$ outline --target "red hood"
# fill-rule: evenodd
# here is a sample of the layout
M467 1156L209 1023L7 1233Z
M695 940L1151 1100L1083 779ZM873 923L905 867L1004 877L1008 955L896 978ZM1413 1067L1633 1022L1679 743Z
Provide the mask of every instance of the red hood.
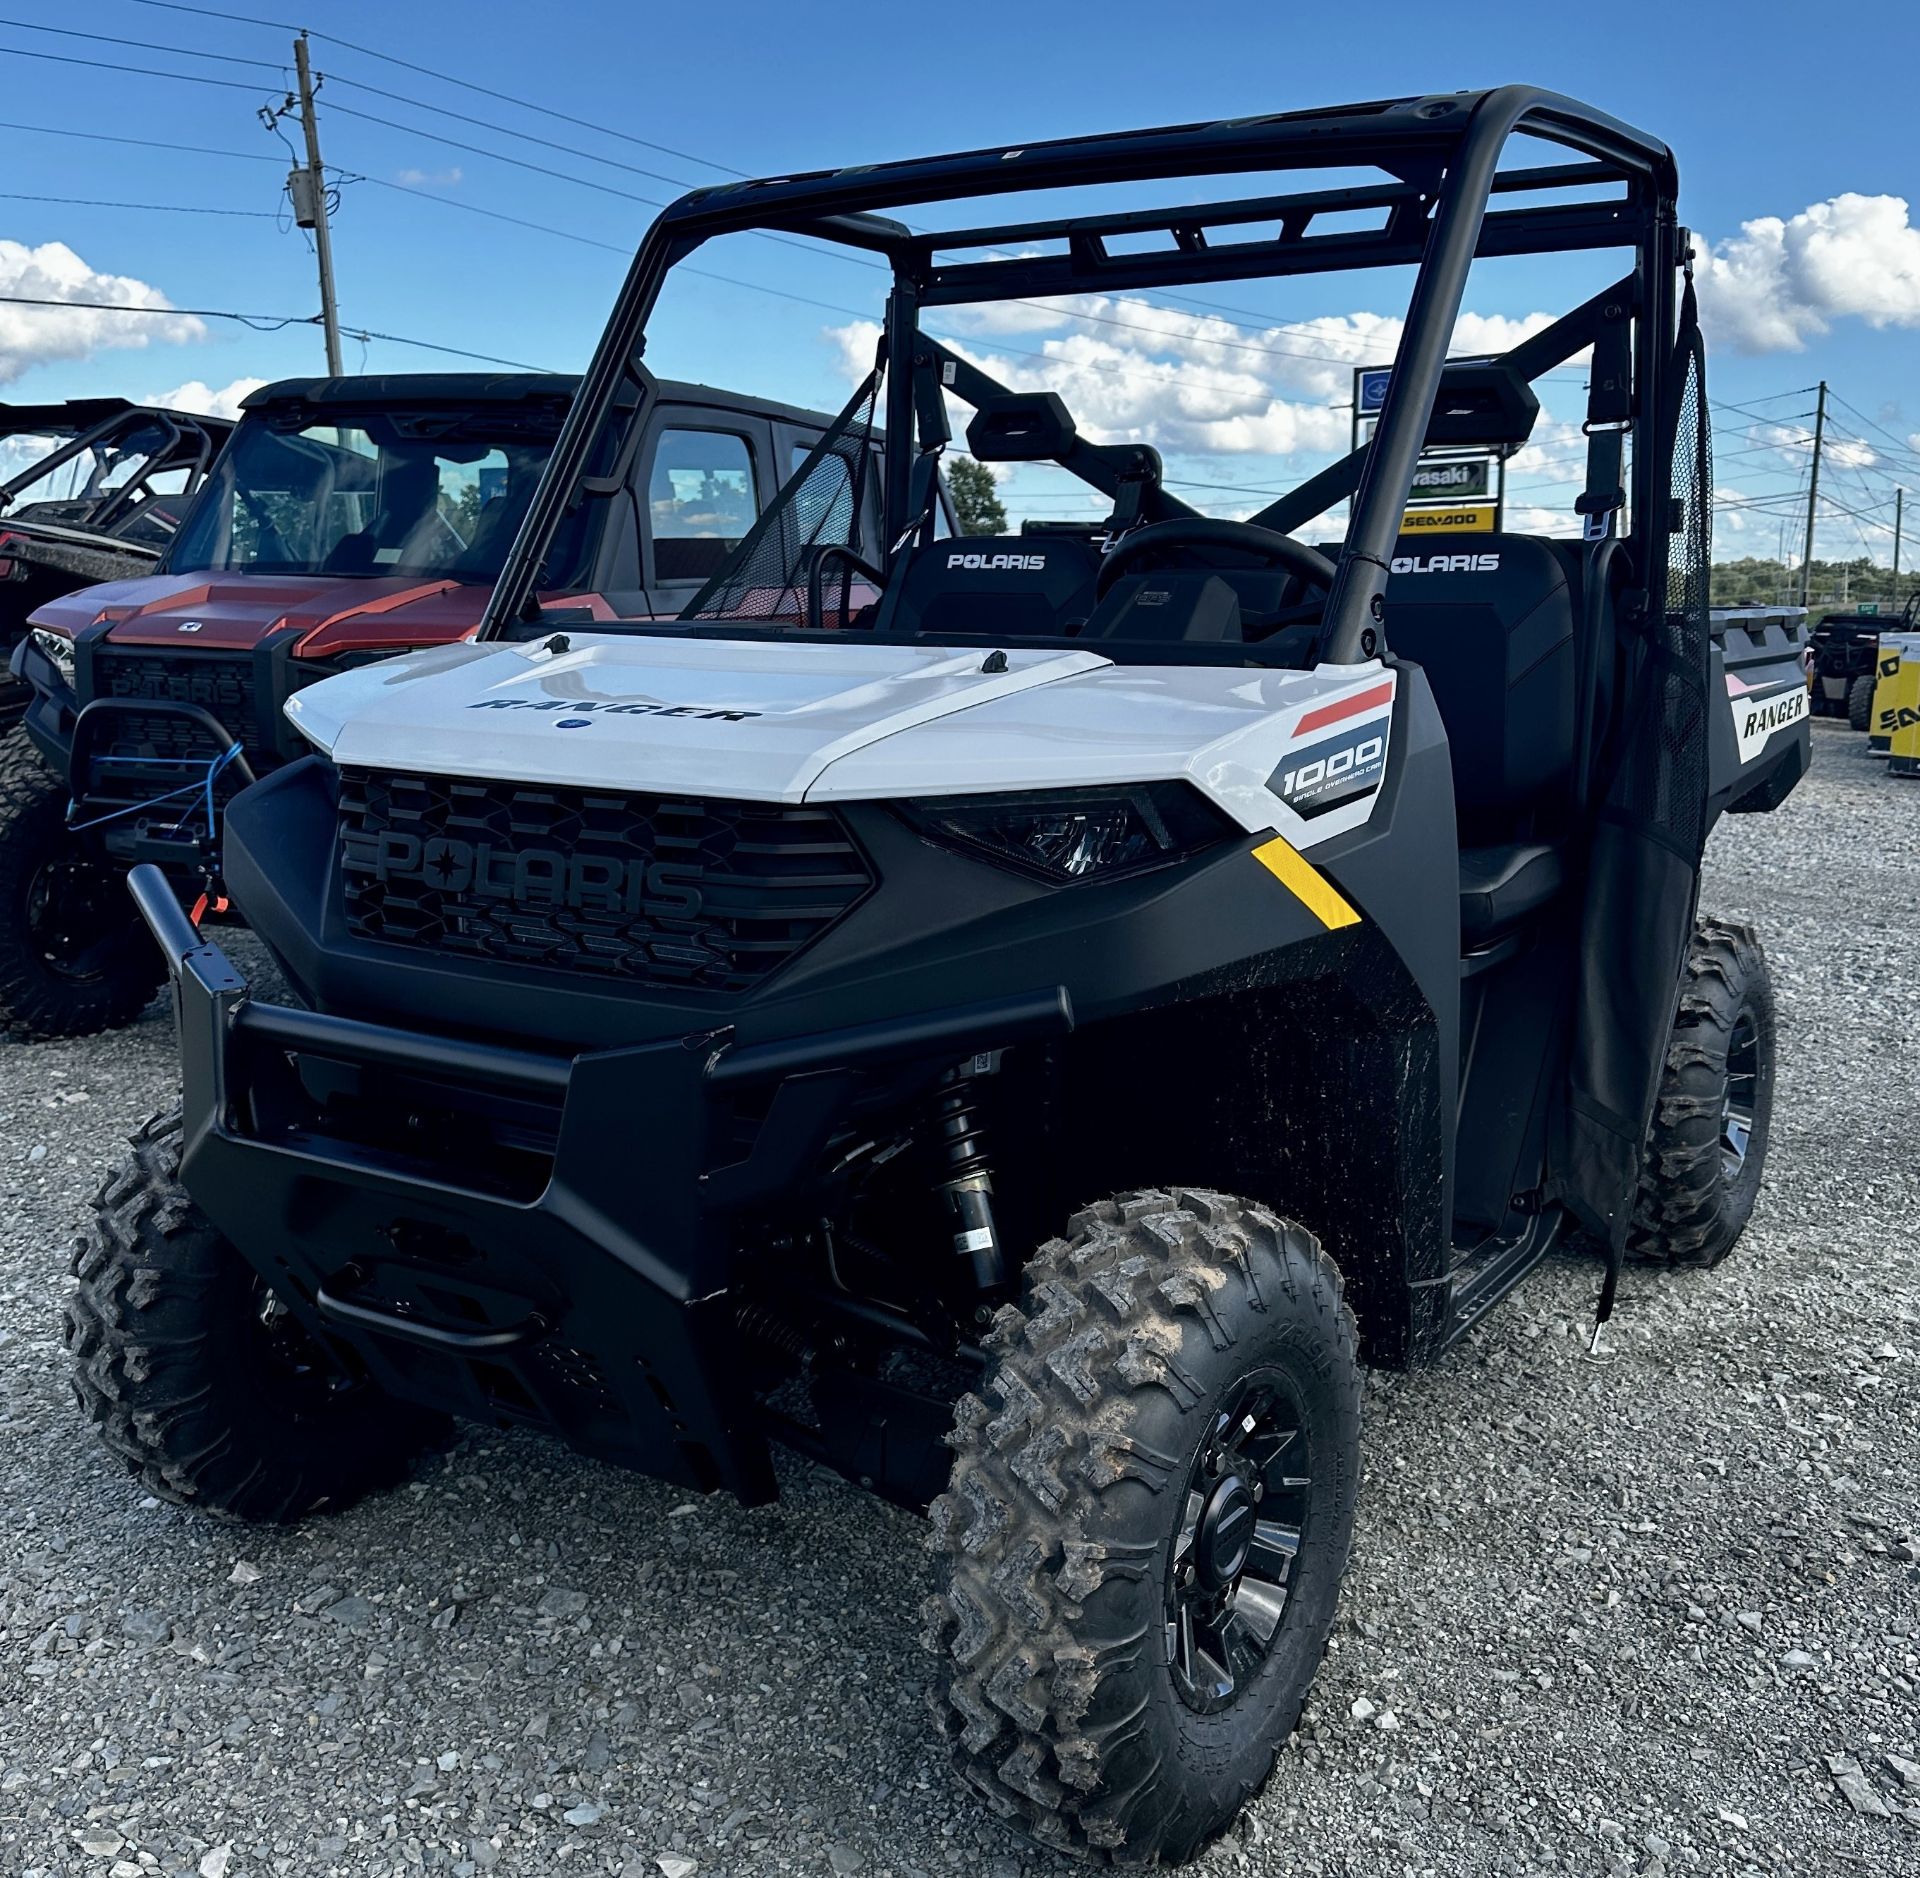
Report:
M117 622L107 636L115 644L249 648L274 631L295 627L305 635L294 648L300 657L323 657L349 650L412 647L455 641L478 626L491 591L485 586L409 578L361 578L224 573L189 573L143 577L88 587L51 602L34 613L33 622L76 632L107 618ZM200 630L183 636L187 624Z

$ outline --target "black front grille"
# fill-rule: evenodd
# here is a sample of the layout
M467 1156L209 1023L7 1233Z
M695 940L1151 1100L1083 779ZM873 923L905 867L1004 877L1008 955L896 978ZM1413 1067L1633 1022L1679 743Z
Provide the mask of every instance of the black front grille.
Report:
M103 645L95 654L93 696L195 705L211 714L246 750L250 760L260 755L262 743L251 652L234 655L139 653ZM162 760L203 760L213 754L208 734L184 718L160 711L154 714L117 714L111 747L120 754L146 756Z
M351 931L363 937L689 990L735 993L761 982L841 918L872 885L872 874L837 813L827 810L350 770L343 772L340 807L345 905Z

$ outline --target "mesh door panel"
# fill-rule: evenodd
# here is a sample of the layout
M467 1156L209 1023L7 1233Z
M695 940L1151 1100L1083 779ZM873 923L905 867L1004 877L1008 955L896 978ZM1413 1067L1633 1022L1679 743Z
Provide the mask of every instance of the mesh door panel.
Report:
M872 425L882 377L876 368L732 554L681 613L683 620L799 621L806 616L809 566L818 550L852 543L874 465ZM848 611L853 572L841 558L831 568L826 607Z

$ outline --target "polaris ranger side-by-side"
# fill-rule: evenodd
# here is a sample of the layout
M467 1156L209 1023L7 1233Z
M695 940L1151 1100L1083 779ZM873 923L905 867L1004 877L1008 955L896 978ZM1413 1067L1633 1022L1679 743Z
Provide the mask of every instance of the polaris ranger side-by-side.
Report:
M0 1026L26 1036L69 1035L129 1021L152 998L164 971L123 889L126 868L144 861L165 867L186 906L222 907L218 860L221 809L236 789L307 749L281 712L288 696L332 673L472 633L553 445L577 381L540 375L419 374L280 382L250 395L236 437L157 573L76 591L40 608L13 664L29 695L22 735L0 742ZM745 533L828 420L815 414L693 385L662 385L618 499L582 506L548 542L535 609L675 613Z
M150 572L162 557L215 457L233 427L229 420L139 405L109 397L42 405L0 405L0 668L5 666L36 608L78 586ZM28 696L24 684L0 669L0 728L16 719Z
M1777 806L1810 755L1799 642L1781 627L1708 629L1708 410L1673 157L1659 141L1565 97L1517 87L1086 138L713 187L667 209L646 237L475 642L328 679L287 706L312 749L230 803L224 878L301 1001L265 1003L146 867L132 887L176 977L184 1092L103 1189L67 1321L78 1398L111 1447L154 1492L231 1515L286 1520L395 1478L444 1414L528 1425L675 1483L769 1499L778 1441L932 1516L937 1707L958 1769L995 1809L1047 1844L1138 1864L1186 1857L1236 1814L1292 1729L1331 1626L1358 1490L1360 1365L1432 1362L1570 1234L1607 1250L1606 1309L1623 1259L1711 1265L1739 1238L1761 1178L1773 1086L1773 1006L1756 937L1695 911L1702 849L1720 812ZM641 358L664 277L714 237L755 228L846 245L890 281L873 370L758 524L674 620L556 628L525 605L563 519L603 502L658 393ZM1198 516L1142 441L1089 434L1059 394L1006 388L951 331L968 309L1128 313L1129 295L1392 266L1414 281L1384 410L1371 442L1239 521ZM1524 442L1543 375L1589 353L1584 539L1400 537L1422 447ZM973 457L1079 479L1107 514L1000 538L938 539L933 506L956 407ZM1497 358L1446 360L1473 261L1599 252L1593 294ZM831 524L878 469L884 526L861 554ZM1302 532L1351 497L1345 540L1323 553ZM884 457L853 446L870 411L885 425Z

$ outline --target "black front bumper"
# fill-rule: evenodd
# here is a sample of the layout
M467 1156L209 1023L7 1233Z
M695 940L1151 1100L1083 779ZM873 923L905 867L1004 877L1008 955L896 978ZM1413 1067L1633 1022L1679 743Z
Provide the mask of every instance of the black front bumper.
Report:
M256 777L307 751L305 741L283 715L292 694L329 674L329 668L291 656L303 629L282 628L246 650L122 646L109 637L118 622L107 618L76 635L71 680L28 640L13 655L17 707L27 735L70 791L69 823L101 857L124 866L157 864L188 890L216 888L224 804ZM0 692L0 728L9 720L9 697Z
M751 1504L775 1492L765 1432L745 1374L732 1260L739 1215L789 1189L870 1081L925 1058L940 1061L1070 1030L1070 1002L1058 988L782 1042L740 1047L725 1030L566 1057L259 1003L234 965L187 921L160 870L142 866L130 882L142 913L172 965L181 1037L185 1184L211 1220L318 1335L346 1348L388 1391L480 1420L531 1422L580 1449L695 1488L727 1487ZM541 1151L516 1168L467 1162L459 1174L402 1145L330 1132L310 1097L341 1080L366 1079L393 1090L484 1092L507 1114L551 1120Z

